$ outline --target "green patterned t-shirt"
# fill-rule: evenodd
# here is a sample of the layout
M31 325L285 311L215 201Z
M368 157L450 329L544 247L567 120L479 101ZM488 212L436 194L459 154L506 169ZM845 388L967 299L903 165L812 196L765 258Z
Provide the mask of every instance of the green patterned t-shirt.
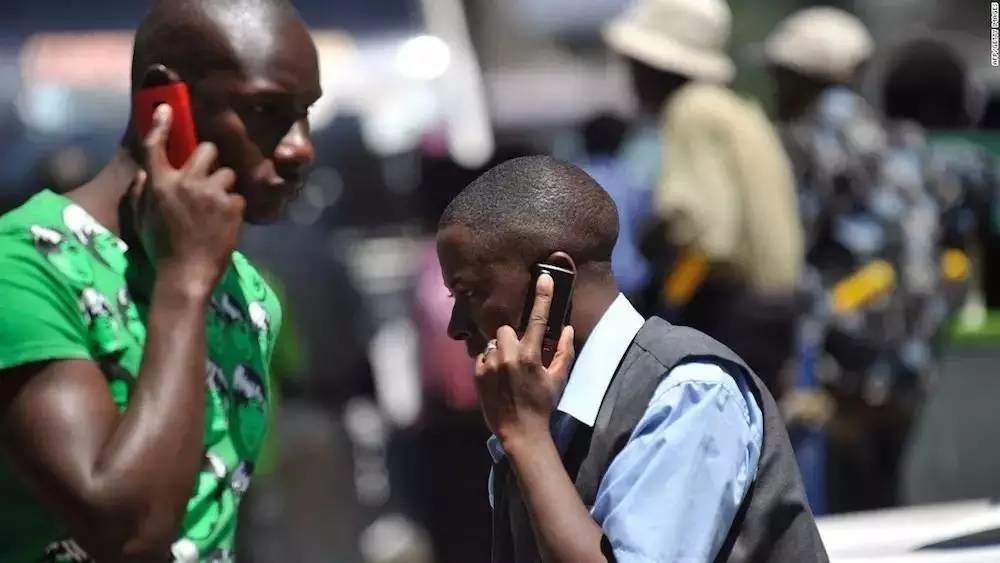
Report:
M111 396L121 411L127 407L138 374L145 342L150 284L130 263L127 245L67 198L45 190L0 219L0 371L29 363L59 359L90 359L100 364L106 375ZM214 292L207 315L207 347L204 458L179 536L171 551L175 562L232 560L238 504L249 483L266 430L270 390L267 385L270 354L281 323L281 310L273 292L242 254L233 253L232 264ZM0 452L0 562L89 561L62 524L45 511L22 484Z

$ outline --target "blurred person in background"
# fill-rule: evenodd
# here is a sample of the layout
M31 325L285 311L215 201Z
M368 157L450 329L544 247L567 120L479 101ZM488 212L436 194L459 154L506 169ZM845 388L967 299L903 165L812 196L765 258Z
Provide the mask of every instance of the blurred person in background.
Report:
M280 558L300 561L359 560L358 537L371 515L359 501L355 483L354 451L343 421L344 405L355 396L372 397L371 369L365 353L372 332L370 315L345 266L332 251L328 224L301 225L291 220L276 224L245 227L239 246L254 262L282 303L282 329L272 354L270 391L271 421L252 487L241 501L238 560L265 563ZM321 181L320 175L312 174L309 183Z
M706 335L656 318L645 320L620 292L610 268L619 219L612 198L580 168L545 156L517 158L496 166L465 188L445 210L438 229L437 246L445 283L455 299L447 333L476 357L476 384L484 417L493 435L486 444L494 463L488 489L493 511L493 562L500 563L547 561L661 561L804 562L828 560L805 497L782 419L766 387L736 354ZM540 351L553 291L553 279L543 274L533 286L532 266L542 261L576 272L569 316L550 364L544 366Z
M463 563L469 561L487 561L489 557L489 508L482 494L482 475L488 468L488 459L482 455L482 445L489 435L483 424L479 412L474 381L474 366L462 346L446 336L451 303L449 293L441 282L442 276L432 238L430 244L421 249L413 313L417 334L423 397L421 417L410 433L413 444L404 458L409 462L399 466L396 478L403 482L404 495L413 500L418 518L428 529L438 563Z
M269 400L269 363L282 315L276 296L251 264L234 249L243 222L264 223L275 220L295 193L313 156L306 111L320 95L317 54L309 32L290 3L280 0L233 0L208 4L189 0L156 1L136 33L132 64L133 92L152 65L165 65L189 85L198 133L204 141L179 171L168 162L165 145L173 116L167 105L156 110L153 129L143 141L130 124L114 157L92 180L62 196L46 189L0 219L0 440L0 497L3 501L0 561L232 561L238 505L251 480L265 433Z
M781 22L765 43L765 57L776 85L776 111L782 134L793 165L805 232L807 249L812 245L817 234L816 224L821 222L825 195L809 176L828 161L834 161L833 155L812 155L809 150L822 139L820 125L828 125L830 142L836 141L846 133L856 132L850 139L860 144L871 139L870 127L882 128L877 113L856 91L860 75L874 50L874 41L862 22L851 14L837 8L822 7L803 9ZM853 132L843 124L856 116L858 125Z
M952 311L968 304L967 312L984 307L983 296L992 281L984 276L985 256L995 257L1000 241L1000 176L996 159L988 150L961 137L963 132L974 129L982 112L984 94L962 57L944 41L924 37L907 43L898 48L889 64L883 91L883 108L888 119L917 123L927 130L931 154L930 172L935 176L929 184L940 214L941 229L939 243L943 251L942 271Z
M740 98L724 85L733 78L733 65L724 51L730 32L731 11L723 0L639 0L606 27L603 34L610 47L628 60L637 97L645 114L661 116L661 172L653 191L653 207L659 223L650 232L646 246L654 269L651 298L657 301L681 323L703 331L732 348L753 367L776 395L780 395L779 375L792 356L796 310L794 292L802 264L802 238L790 165L776 133L757 103Z
M0 100L0 151L9 159L17 156L18 141L26 137L26 129L18 114L17 105L12 101ZM0 178L0 215L17 207L25 201L38 187L33 187L31 192L26 194L20 178L14 178L8 179L4 173ZM44 177L45 172L36 168L35 174Z
M831 512L858 510L895 505L902 451L927 383L936 374L935 342L948 316L948 302L942 290L939 207L933 195L925 134L915 123L891 123L884 120L855 90L861 71L873 52L874 42L861 20L841 9L825 7L804 9L783 20L765 43L765 55L776 80L779 124L794 167L806 238L807 271L802 281L809 303L801 325L801 365L810 372L807 379L823 384L789 399L789 417L794 421L801 415L814 425L826 425L829 452L826 494Z
M433 542L436 563L480 562L489 560L490 515L488 503L483 497L482 475L488 470L490 460L481 454L483 442L490 436L480 416L474 380L474 366L462 345L446 336L452 302L448 290L441 282L442 276L434 238L438 221L449 201L482 171L462 167L446 155L423 158L421 183L423 224L426 236L420 241L412 314L417 333L423 411L414 427L401 432L394 441L394 477L419 521L426 526Z
M612 271L622 291L635 303L650 284L650 267L639 246L640 230L651 216L650 205L651 194L648 186L644 186L640 178L630 166L632 162L622 157L621 150L630 126L624 119L609 113L601 113L587 120L582 127L582 133L584 153L577 163L580 167L604 187L615 202L619 216L619 237L612 255Z

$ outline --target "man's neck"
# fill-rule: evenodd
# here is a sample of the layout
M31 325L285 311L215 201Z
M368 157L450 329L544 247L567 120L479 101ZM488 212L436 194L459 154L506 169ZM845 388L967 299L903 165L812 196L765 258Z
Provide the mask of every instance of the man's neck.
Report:
M119 148L114 156L94 178L85 184L66 193L67 197L80 206L104 227L118 236L122 236L122 227L119 212L121 199L125 197L135 178L138 168L135 161L124 148Z
M578 354L601 319L617 298L619 291L614 282L604 283L578 284L574 290L571 317L571 323L575 331L574 344L575 348Z

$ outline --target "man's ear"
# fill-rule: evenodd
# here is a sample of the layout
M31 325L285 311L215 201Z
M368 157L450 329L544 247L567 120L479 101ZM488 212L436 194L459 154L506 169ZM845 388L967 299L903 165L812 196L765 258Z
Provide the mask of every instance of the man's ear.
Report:
M570 255L563 251L557 251L552 253L546 258L545 263L563 268L571 271L575 273L577 270L575 262Z

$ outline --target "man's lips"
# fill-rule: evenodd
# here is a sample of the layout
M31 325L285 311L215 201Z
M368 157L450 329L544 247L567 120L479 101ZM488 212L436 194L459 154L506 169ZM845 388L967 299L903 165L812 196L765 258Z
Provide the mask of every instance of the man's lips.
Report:
M290 172L286 173L280 173L272 179L272 183L294 186L300 185L304 183L305 176L303 174L296 172Z
M466 340L465 342L465 346L468 354L471 358L475 358L485 350L485 346L478 343L473 343L472 341Z
M274 199L288 199L297 196L304 186L302 178L298 176L293 176L285 177L275 176L265 182L265 192Z

